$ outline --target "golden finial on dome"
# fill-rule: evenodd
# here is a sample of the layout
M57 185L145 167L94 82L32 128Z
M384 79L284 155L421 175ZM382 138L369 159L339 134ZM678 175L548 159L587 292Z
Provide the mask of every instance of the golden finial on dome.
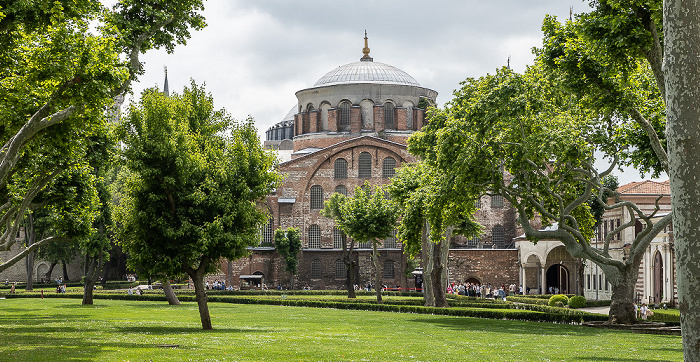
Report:
M359 60L364 61L373 61L373 58L369 56L370 50L369 46L368 48L368 43L367 32L365 29L364 45L363 52L364 56Z

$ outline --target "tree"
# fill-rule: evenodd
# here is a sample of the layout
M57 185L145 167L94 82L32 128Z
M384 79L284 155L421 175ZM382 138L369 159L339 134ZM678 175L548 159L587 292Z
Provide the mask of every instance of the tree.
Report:
M356 187L352 197L345 197L337 193L332 196L330 200L324 203L324 210L320 211L323 216L334 219L338 227L355 241L362 243L371 242L373 247L372 257L374 265L375 278L374 282L378 304L382 302L381 292L382 286L382 273L377 246L382 240L393 235L397 223L398 211L393 201L386 199L383 189L379 187L372 190L367 182L363 187Z
M355 248L355 241L352 237L349 243L346 241L342 243L342 250L343 262L345 266L346 276L346 289L348 292L348 298L352 299L356 298L355 288L356 282L355 278L357 273L357 263L354 257L353 252ZM346 216L342 211L342 207L346 201L346 196L338 193L334 193L329 200L324 203L324 209L320 211L323 216L334 219L337 223Z
M645 250L655 235L671 222L671 214L653 221L657 211L647 214L631 202L622 200L601 182L616 165L618 153L613 154L611 167L599 173L594 166L594 149L603 152L616 150L613 137L605 137L612 127L604 128L600 126L612 123L586 108L562 84L558 73L547 73L539 63L522 75L505 68L478 79L467 79L444 110L446 117L432 118L418 139L412 151L436 164L439 171L447 174L472 195L487 190L505 197L518 211L518 219L528 238L534 242L541 239L560 240L572 256L590 260L603 269L612 287L613 294L609 322L631 323L635 321L632 305L639 266ZM595 221L588 202L594 196L606 210L619 209L630 215L631 221L612 230L605 239L601 251L590 245ZM610 253L610 242L626 228L634 227L637 218L647 227L635 236L627 260L620 260ZM530 224L537 214L544 225L556 223L557 227L541 231ZM613 204L607 206L603 196L611 193L616 196ZM431 139L427 148L421 138Z
M700 239L700 192L697 188L697 176L700 169L700 156L696 153L700 146L700 104L698 103L700 86L700 16L700 3L696 1L666 0L663 9L664 35L664 78L667 121L666 130L669 154L669 172L672 195L674 241L676 249L678 284L678 295L683 339L684 357L686 361L700 361L700 249L697 244Z
M166 4L153 0L143 1L121 0L111 9L104 8L99 1L91 0L45 2L32 0L8 2L0 10L0 67L4 84L0 92L0 226L0 250L10 250L25 214L42 206L33 199L53 180L63 172L80 164L80 159L89 149L87 139L104 126L106 110L114 104L114 97L124 95L131 83L142 71L139 55L151 49L164 48L171 52L175 45L184 43L189 36L189 28L199 29L204 26L203 18L196 12L202 8L202 0L179 0ZM23 249L18 256L0 264L0 272L44 244L59 239L54 236L48 236Z
M412 258L422 251L424 264L424 298L426 306L449 307L446 296L447 277L447 260L452 234L460 234L470 237L480 234L481 226L473 219L474 211L474 199L462 190L455 189L442 174L424 160L415 164L410 164L401 168L388 187L391 197L401 206L402 214L397 235L404 245L408 255ZM463 210L454 207L454 201L462 198L471 200L471 208Z
M193 83L180 94L167 97L155 90L145 90L138 104L132 105L119 129L120 137L125 147L123 153L125 164L131 174L126 184L126 194L121 205L122 247L130 255L130 265L137 265L150 274L176 275L185 272L193 281L203 329L212 329L204 283L204 275L216 271L220 257L234 260L248 254L247 248L259 244L259 230L268 220L268 215L257 205L279 184L280 176L273 170L276 161L275 156L262 148L251 119L241 123L234 122L223 110L215 111L212 97L201 87Z
M301 249L301 240L299 234L299 230L295 228L290 227L285 230L278 228L274 234L274 243L276 249L285 260L285 270L293 276L297 274L298 268L298 254Z

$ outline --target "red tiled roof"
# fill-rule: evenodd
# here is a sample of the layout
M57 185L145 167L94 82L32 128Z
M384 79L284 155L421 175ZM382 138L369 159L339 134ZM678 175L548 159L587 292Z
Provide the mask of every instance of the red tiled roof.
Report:
M663 182L659 182L648 180L637 182L629 183L618 187L617 191L621 194L652 194L659 195L661 194L670 195L670 183L668 180Z

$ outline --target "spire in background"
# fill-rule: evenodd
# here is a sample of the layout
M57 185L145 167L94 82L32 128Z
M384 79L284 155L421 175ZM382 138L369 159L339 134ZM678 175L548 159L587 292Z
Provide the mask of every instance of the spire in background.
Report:
M572 21L573 7L574 6L570 6L570 16L569 20Z
M164 67L165 75L165 79L164 83L163 92L166 97L169 97L169 90L167 72L167 66Z
M368 42L367 33L365 29L364 45L363 52L364 56L359 60L362 61L373 61L373 58L369 56L370 49L368 46Z
M507 69L511 69L510 64L511 57L509 54L507 61Z

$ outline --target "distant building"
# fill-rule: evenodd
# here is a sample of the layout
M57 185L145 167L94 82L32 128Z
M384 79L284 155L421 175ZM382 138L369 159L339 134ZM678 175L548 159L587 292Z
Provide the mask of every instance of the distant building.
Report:
M424 125L426 106L435 103L437 92L422 86L410 75L395 67L371 59L366 36L364 54L359 61L343 65L325 74L311 87L296 92L298 102L283 120L266 131L265 147L278 150L283 161L278 170L286 177L282 186L266 200L271 216L268 224L262 231L260 247L252 248L250 257L235 261L223 261L221 274L208 276L211 280L222 279L235 288L265 284L269 287L301 288L307 285L314 289L342 289L345 283L345 266L342 260L342 244L349 239L335 226L333 220L320 216L323 204L333 193L352 194L353 190L367 181L372 185L388 185L396 169L405 163L417 161L406 148L408 137ZM448 265L451 281L489 282L497 285L518 283L517 251L512 241L516 234L515 212L503 198L483 196L481 200L482 207L477 216L485 227L484 235L468 240L463 237L453 237ZM389 237L379 247L382 269L383 283L388 286L410 288L415 286L413 277L407 278L407 267L402 245L395 237ZM273 233L279 227L295 227L300 230L303 246L299 256L299 274L293 278L284 272L284 263L274 248ZM373 280L374 266L370 259L371 245L359 244L354 256L358 263L357 282L363 284Z

